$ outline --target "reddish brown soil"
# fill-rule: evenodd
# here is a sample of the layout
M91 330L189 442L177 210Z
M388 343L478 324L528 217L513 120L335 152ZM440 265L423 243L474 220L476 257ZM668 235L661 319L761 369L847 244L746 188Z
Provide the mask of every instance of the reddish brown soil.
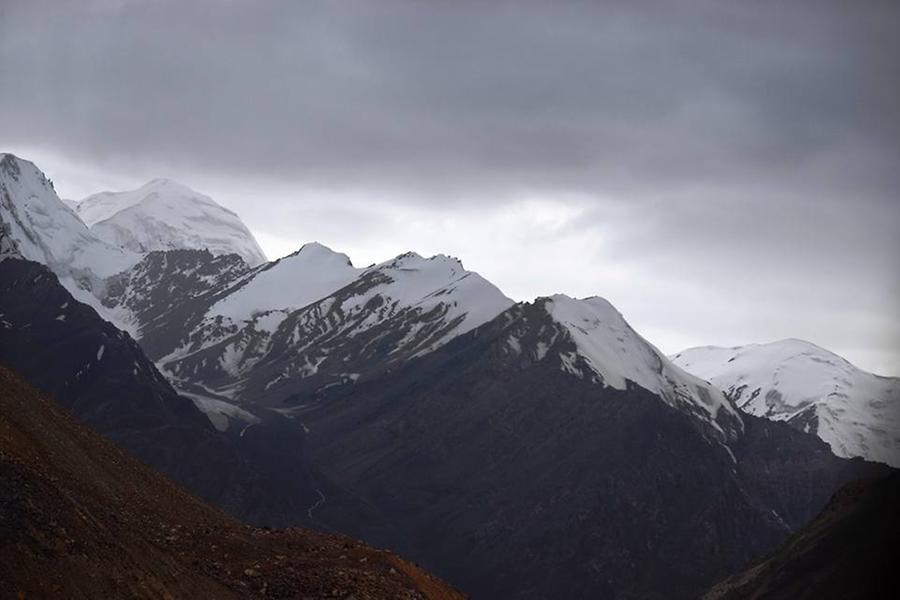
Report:
M99 435L72 419L13 373L0 366L0 597L21 598L405 598L455 599L464 597L446 584L388 551L376 550L350 538L304 530L269 530L247 527L200 501Z

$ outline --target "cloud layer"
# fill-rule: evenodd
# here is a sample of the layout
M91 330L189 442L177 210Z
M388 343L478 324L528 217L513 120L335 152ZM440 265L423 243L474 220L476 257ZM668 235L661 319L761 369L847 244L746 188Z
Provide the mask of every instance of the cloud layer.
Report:
M273 254L314 237L373 261L408 248L455 253L518 298L553 291L606 295L651 339L672 352L682 343L737 343L792 336L809 338L877 371L900 373L900 268L900 35L900 9L895 3L789 2L772 3L688 2L527 3L519 2L110 2L76 3L7 0L0 5L0 129L12 151L32 151L58 165L57 188L81 191L94 179L176 177L238 210Z

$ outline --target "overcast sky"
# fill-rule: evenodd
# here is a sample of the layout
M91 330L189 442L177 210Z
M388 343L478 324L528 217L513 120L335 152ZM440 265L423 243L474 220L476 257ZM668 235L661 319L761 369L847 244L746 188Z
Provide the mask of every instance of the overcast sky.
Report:
M0 148L34 161L52 178L62 197L79 198L102 189L129 189L157 176L171 177L211 196L243 217L271 259L290 252L316 239L366 265L409 250L456 255L517 300L561 291L574 296L602 295L614 303L637 330L668 353L700 344L732 345L791 337L808 339L880 374L900 374L900 3L896 2L457 2L200 2L0 0Z

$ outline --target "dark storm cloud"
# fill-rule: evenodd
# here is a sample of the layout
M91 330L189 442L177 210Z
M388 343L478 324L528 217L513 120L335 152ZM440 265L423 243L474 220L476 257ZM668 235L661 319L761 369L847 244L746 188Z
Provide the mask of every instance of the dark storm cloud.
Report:
M602 228L612 241L606 259L634 265L655 277L693 279L724 294L738 292L767 306L770 291L789 309L792 295L828 308L820 324L844 312L875 312L888 327L873 344L900 367L900 325L888 314L900 291L896 258L900 253L900 6L895 2L404 2L137 2L73 2L0 0L0 132L4 142L49 150L115 171L195 173L209 181L219 176L331 190L360 190L415 210L454 211L460 218L491 206L512 206L520 196L582 199L581 216L553 233L563 237ZM277 232L290 227L275 201L234 206L258 228ZM360 212L358 228L386 226ZM303 213L326 223L327 206Z
M532 186L645 191L660 185L795 177L793 172L842 151L854 178L876 194L895 188L883 180L899 153L897 11L875 5L752 3L440 3L330 2L326 3L150 2L4 2L0 41L4 82L1 122L6 136L42 139L106 159L124 154L137 160L180 160L206 168L249 171L337 186L349 181L389 187L500 189Z

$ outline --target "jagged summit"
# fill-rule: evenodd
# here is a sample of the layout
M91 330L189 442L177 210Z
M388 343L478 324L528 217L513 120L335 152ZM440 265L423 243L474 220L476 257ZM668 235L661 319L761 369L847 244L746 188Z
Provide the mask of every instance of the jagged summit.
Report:
M349 266L353 266L352 262L348 255L333 250L327 246L316 241L305 243L296 251L278 260L280 261L291 257L304 256L314 260L333 260L342 262Z
M75 211L97 236L116 246L135 252L144 253L156 250L185 249L208 249L215 255L235 253L252 267L264 263L267 259L252 234L236 214L216 203L213 199L171 179L157 178L134 190L121 192L103 192L89 196L77 204Z
M477 273L466 271L458 260L441 255L426 259L415 253L406 253L367 268L355 268L347 257L319 243L309 243L296 252L231 281L229 289L210 305L197 304L195 330L175 332L179 339L168 339L168 350L155 357L175 379L201 381L206 389L264 402L283 403L285 384L295 396L297 386L311 390L376 372L432 350L493 319L515 303ZM146 335L155 338L153 322L147 324Z

